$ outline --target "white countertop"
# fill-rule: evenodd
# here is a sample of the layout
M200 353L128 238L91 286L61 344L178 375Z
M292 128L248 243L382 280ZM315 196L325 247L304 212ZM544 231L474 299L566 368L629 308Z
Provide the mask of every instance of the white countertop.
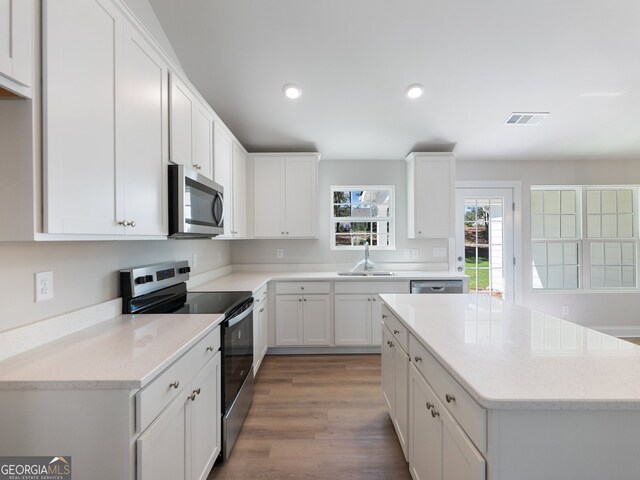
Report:
M31 389L138 389L145 385L195 344L223 320L223 315L213 314L148 314L144 315L122 315L15 356L0 362L0 390Z
M400 280L404 281L430 279L461 279L468 278L463 274L446 271L395 271L393 276L341 276L336 272L235 272L191 288L190 291L251 291L255 292L270 281L332 281L365 282L396 281Z
M384 294L381 298L423 345L480 404L491 409L640 409L640 347L627 342L552 316L500 301L485 295L428 295Z

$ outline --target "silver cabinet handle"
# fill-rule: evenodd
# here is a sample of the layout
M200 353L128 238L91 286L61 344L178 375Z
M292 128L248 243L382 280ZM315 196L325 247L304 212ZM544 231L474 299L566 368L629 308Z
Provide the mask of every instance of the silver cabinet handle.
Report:
M286 235L289 235L289 232L287 230Z
M371 301L374 301L375 303L376 299L375 297L371 299L373 300Z
M180 382L177 380L169 384L169 387L172 388L177 389L179 386Z
M422 231L418 231L418 234L422 234Z
M132 221L128 224L132 227L135 227L136 226L136 222L134 221Z
M127 220L123 220L121 221L117 221L118 225L124 226L126 227L130 225L130 224Z
M199 386L197 390L195 390L195 392L198 396L201 392L201 388Z
M458 256L457 259L458 261L462 261L464 260L462 256Z
M186 398L192 401L194 401L197 395L195 390L194 390L191 395L190 395Z
M263 294L263 296L266 296L267 295L267 291L264 291Z
M206 348L206 352L210 352L209 351L213 352L213 350L214 350L212 346L207 346Z
M459 266L458 268L457 266L457 271L461 272L465 269L463 267Z
M388 316L384 314L382 314L382 318L385 319L383 318L388 318Z
M371 300L370 296L368 299L367 297L367 301L371 301Z
M302 300L302 298L299 298L298 301L301 302Z
M435 410L435 408L431 410L431 416L434 418L438 417L439 416L440 416L439 412Z
M422 357L416 355L414 358L415 362L420 362L422 361Z
M262 313L264 310L264 308L261 308L259 311L259 313Z
M305 303L307 300L306 298L303 299Z
M283 235L286 233L283 231L280 233Z
M393 332L395 336L396 335L400 333L400 331L396 329L395 328Z
M430 410L431 409L434 407L434 403L433 405L432 403L427 401L426 404L426 408Z
M454 395L450 394L447 393L445 396L447 403L451 403L455 401L456 400Z
M387 342L390 348L391 347L393 348L394 347L394 343L390 341Z
M304 286L299 287L302 289L300 290L304 290Z

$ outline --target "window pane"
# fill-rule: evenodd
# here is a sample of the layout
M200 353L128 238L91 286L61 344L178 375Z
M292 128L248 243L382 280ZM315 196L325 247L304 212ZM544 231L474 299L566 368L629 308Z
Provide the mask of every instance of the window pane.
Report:
M617 213L633 213L633 195L632 190L619 190L618 195L617 202L618 200L617 209Z
M560 191L549 190L544 192L544 214L556 213L560 213Z
M364 246L368 241L371 246L371 236L369 235L357 234L352 236L352 245L355 246Z
M630 243L624 243L621 248L622 260L622 265L635 265L634 244Z
M546 273L547 275L547 268L545 267L536 266L533 270L533 288L539 289L542 288L547 288Z
M569 289L577 289L579 284L578 279L578 266L564 266L564 288Z
M351 214L351 209L349 205L334 205L334 216L337 217L349 217Z
M618 238L633 238L633 214L618 214Z
M561 238L576 238L576 215L561 215Z
M564 287L564 267L560 266L550 266L547 273L548 275L547 288L552 289L560 289Z
M619 288L621 285L621 268L617 266L606 266L605 269L605 286L608 288Z
M350 196L351 198L350 192L346 191L337 191L333 193L333 203L337 204L342 203L350 203Z
M351 236L349 235L339 234L335 236L336 240L335 242L336 246L351 246Z
M604 238L617 238L617 228L616 215L606 214L601 215L601 229L602 227L601 236Z
M335 223L335 232L338 233L349 233L351 230L351 223L347 222L337 222L339 223Z
M621 265L621 248L620 244L616 243L605 243L605 264L609 266L614 265Z
M563 245L559 243L549 243L547 249L548 260L547 263L549 265L563 265Z
M592 243L590 249L590 261L592 266L597 265L604 265L604 244L600 243Z
M591 238L601 238L601 219L600 215L588 215L587 222L588 227L588 231L587 235Z
M592 213L600 213L600 191L594 190L587 190L587 213L591 214Z
M544 215L544 238L560 238L560 215Z
M636 286L635 277L635 267L628 267L624 266L626 267L622 267L622 287L627 287L627 288Z
M544 215L532 215L531 228L531 234L532 238L544 238Z
M532 248L533 260L534 265L538 265L542 266L547 264L546 255L546 244L542 243L535 243Z
M616 213L617 205L617 198L615 190L603 190L601 193L601 209L602 213Z
M561 192L561 213L568 214L576 214L576 195L575 191L571 190L566 190Z
M578 244L570 244L568 243L563 245L564 261L564 265L578 265Z

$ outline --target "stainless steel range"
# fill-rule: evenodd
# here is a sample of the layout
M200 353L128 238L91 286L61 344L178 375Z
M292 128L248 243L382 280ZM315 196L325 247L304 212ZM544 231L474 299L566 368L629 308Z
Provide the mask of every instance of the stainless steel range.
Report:
M186 282L189 278L190 268L187 261L181 261L120 270L120 285L123 302L123 313L128 314L166 313L179 314L224 314L225 318L221 325L222 389L222 460L228 459L252 402L253 394L253 303L252 292L187 292Z

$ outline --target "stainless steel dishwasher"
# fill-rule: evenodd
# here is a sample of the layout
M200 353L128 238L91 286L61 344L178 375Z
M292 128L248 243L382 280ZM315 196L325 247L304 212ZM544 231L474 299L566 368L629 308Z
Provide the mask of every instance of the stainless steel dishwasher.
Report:
M463 280L454 279L452 280L414 280L410 281L410 293L415 294L435 294L458 293L464 293L464 284Z

